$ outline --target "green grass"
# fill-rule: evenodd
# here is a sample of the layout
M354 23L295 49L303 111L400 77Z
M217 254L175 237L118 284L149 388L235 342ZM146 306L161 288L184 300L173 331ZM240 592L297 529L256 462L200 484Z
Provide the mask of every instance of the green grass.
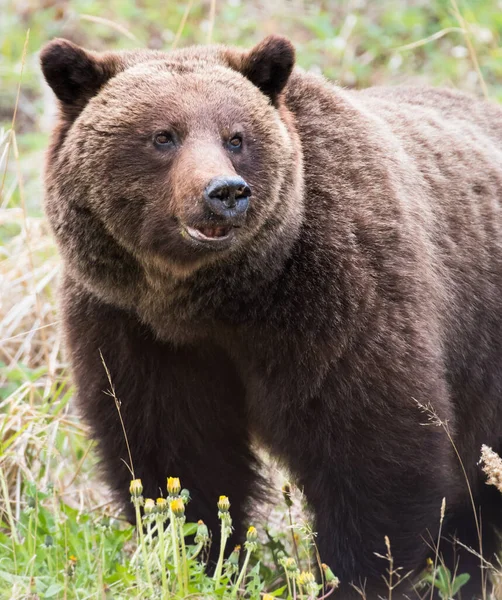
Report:
M42 163L55 102L43 82L38 66L39 47L57 35L97 50L145 47L166 49L209 40L248 47L272 31L288 35L296 45L300 67L322 73L348 87L415 82L451 86L502 101L502 11L497 0L459 0L458 8L449 0L324 1L278 0L274 2L236 0L161 2L154 0L112 0L106 4L92 0L16 4L11 0L0 13L0 535L0 598L69 598L226 597L263 598L266 592L277 598L314 597L320 589L312 579L316 564L315 537L304 520L299 492L280 503L283 475L270 468L277 490L270 507L256 507L257 539L242 539L241 558L249 554L245 568L234 554L220 564L219 582L205 573L206 544L201 544L201 527L154 508L145 521L142 535L121 519L97 476L96 458L86 430L71 405L72 387L62 349L56 298L59 259L42 212ZM427 576L446 599L464 582L436 563ZM162 519L168 527L162 537L149 535ZM199 527L199 543L192 537ZM221 490L231 498L233 490Z

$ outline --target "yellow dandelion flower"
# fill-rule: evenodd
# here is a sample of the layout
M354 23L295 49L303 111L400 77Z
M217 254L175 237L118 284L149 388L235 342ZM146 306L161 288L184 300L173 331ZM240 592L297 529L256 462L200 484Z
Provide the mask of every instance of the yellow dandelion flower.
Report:
M169 495L172 496L176 496L180 494L181 488L180 479L176 477L169 477L167 480L167 490Z
M135 479L131 481L129 490L132 497L140 497L143 491L143 487L141 479Z
M217 504L218 508L220 512L228 512L230 507L230 502L228 497L223 495L221 495Z
M185 506L183 500L180 498L176 498L170 502L170 508L173 513L176 517L183 517L185 512Z
M247 534L247 538L246 536L247 541L252 542L256 541L257 537L257 531L255 527L254 526L250 526L248 529Z

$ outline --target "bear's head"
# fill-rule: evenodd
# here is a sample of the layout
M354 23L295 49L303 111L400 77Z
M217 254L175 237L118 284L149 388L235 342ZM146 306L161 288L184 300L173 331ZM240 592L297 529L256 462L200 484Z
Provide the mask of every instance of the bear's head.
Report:
M286 38L270 36L248 52L221 46L194 47L171 52L133 51L101 54L87 51L67 41L54 39L41 52L41 63L44 76L59 101L60 116L48 155L46 174L46 210L68 266L92 287L101 286L100 278L115 286L152 265L161 265L175 277L188 277L198 269L245 253L250 245L267 245L273 231L293 231L301 213L301 152L292 117L282 98L294 65L294 48Z

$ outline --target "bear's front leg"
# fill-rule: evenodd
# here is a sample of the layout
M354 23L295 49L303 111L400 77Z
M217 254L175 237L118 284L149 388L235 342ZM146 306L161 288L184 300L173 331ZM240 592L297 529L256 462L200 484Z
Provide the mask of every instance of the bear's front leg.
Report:
M230 498L235 540L242 541L242 526L251 497L259 495L261 482L257 473L258 462L251 450L247 428L242 386L230 361L220 349L212 345L199 344L193 347L176 347L156 340L150 330L138 322L135 316L100 302L67 277L64 283L64 316L67 342L77 390L78 405L96 440L106 481L122 505L129 520L134 520L134 512L130 501L129 486L132 475L126 465L130 460L117 408L113 399L107 392L111 388L101 357L106 364L117 397L132 457L135 478L142 478L145 497L166 496L166 477L172 476L180 477L182 486L190 490L192 500L187 507L187 521L205 520L213 536L213 551L218 552L219 528L217 503L219 495L226 495Z
M363 589L367 600L389 597L389 586L393 588L392 598L416 597L411 584L426 564L426 557L435 555L429 544L436 544L443 497L449 510L458 502L461 485L458 466L451 445L443 428L429 421L429 414L417 405L417 400L425 403L438 398L443 389L440 380L435 378L432 370L421 386L412 391L406 388L406 383L401 377L393 383L391 377L380 386L370 373L349 385L346 378L348 369L346 364L343 372L338 371L327 377L320 393L283 411L283 422L276 421L276 431L282 431L271 443L288 464L314 513L315 540L322 561L330 566L341 582L340 595L344 600L361 597L353 586ZM390 554L387 559L386 536L390 544Z

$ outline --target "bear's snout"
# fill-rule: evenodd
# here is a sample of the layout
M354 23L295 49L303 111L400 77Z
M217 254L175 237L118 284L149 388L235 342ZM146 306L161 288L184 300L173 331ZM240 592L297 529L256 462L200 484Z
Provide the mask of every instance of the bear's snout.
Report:
M249 186L243 178L239 176L234 175L232 176L220 176L212 178L204 191L204 200L209 209L215 214L226 219L230 219L234 220L245 215L249 205L249 199L251 195L251 190Z

